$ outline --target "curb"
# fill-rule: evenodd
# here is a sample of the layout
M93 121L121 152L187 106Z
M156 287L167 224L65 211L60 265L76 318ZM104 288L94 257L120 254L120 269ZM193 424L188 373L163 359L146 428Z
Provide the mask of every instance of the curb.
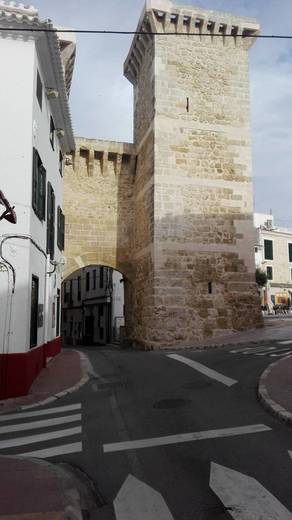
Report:
M257 390L258 399L266 410L281 421L290 426L292 426L292 414L289 412L279 404L274 401L270 396L268 389L267 380L270 373L276 365L283 360L278 360L272 364L267 367L260 377ZM290 355L286 357L291 357Z
M24 460L44 468L47 471L57 480L63 499L63 514L65 519L76 520L83 520L84 518L81 505L82 498L78 489L70 480L70 477L65 468L51 463L45 460L32 457ZM20 461L24 461L23 457L15 455L1 455L1 459L9 458L16 459ZM21 514L19 518L23 518ZM44 516L47 516L44 511Z
M8 411L3 411L5 410L0 411L0 415L5 415L11 412L15 412L23 410L26 410L49 404L63 397L72 393L88 382L90 378L90 375L94 372L91 364L88 357L83 353L77 350L72 350L79 353L81 364L81 373L83 374L79 382L73 386L60 392L53 395L52 396L41 401L38 401L32 404L28 405L24 405L16 407Z

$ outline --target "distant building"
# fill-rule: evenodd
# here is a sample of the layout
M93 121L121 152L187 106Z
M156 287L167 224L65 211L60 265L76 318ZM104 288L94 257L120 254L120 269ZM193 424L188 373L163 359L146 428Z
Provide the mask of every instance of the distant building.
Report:
M63 282L62 299L62 310L63 314L62 325L62 337L65 344L99 345L109 343L113 341L119 341L120 337L120 328L124 326L124 301L123 278L121 274L108 267L96 266L90 266L76 271Z
M280 228L274 225L274 217L269 214L264 214L254 213L254 224L256 229L255 252L255 257L256 267L266 272L268 280L267 287L263 295L263 303L271 306L280 304L291 305L292 295L292 229Z
M63 194L63 170L65 154L74 150L75 146L69 110L68 99L74 63L75 45L71 35L64 39L53 32L32 32L36 29L50 29L54 27L50 20L40 21L36 8L0 1L0 44L1 66L0 99L0 130L1 148L0 167L1 177L0 188L14 208L18 219L16 226L4 220L0 220L0 336L1 340L0 361L0 398L4 398L26 394L32 382L46 362L46 358L54 356L60 349L60 302L62 252L64 248L64 219L62 206Z

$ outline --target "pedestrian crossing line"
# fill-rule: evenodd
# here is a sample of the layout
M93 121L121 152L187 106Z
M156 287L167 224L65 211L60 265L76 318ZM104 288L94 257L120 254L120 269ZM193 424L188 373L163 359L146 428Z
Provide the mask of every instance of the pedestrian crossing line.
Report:
M12 425L0 426L0 434L12 433L20 431L36 429L40 429L44 427L49 427L57 425L66 423L75 422L81 420L81 414L77 414L73 415L47 419L34 422L25 423Z
M76 410L81 409L81 403L78 403L70 405L62 406L34 411L15 413L0 415L0 422L8 421L13 420L32 417L37 417L40 415L48 415L72 411Z
M179 355L175 354L171 354L166 356L170 358L185 364L212 379L216 380L221 383L227 386L231 386L239 382L226 376L195 361L186 357Z
M76 443L67 444L49 448L45 449L37 450L29 452L25 452L17 455L19 456L26 457L48 458L60 455L75 453L82 452L82 442L74 442Z
M0 441L0 450L4 449L21 446L44 441L48 441L59 438L66 437L82 433L82 426L78 426L68 429L66 429L34 435L19 438L7 439Z
M233 349L228 352L232 354L253 355L260 356L277 357L286 356L292 353L291 347L287 345L286 347L284 344L281 346L269 346L251 347L247 347L243 349Z
M285 345L288 344L286 345L291 344L292 344L292 340L285 340L281 341L276 342L279 344Z
M270 357L279 357L286 356L290 354L292 354L292 351L290 350L284 352L282 351L278 352L280 353L276 353L270 354Z
M203 440L233 436L265 432L273 430L271 428L263 424L255 424L246 426L203 431L180 434L136 440L104 444L103 447L104 453L130 450L175 444L194 441Z

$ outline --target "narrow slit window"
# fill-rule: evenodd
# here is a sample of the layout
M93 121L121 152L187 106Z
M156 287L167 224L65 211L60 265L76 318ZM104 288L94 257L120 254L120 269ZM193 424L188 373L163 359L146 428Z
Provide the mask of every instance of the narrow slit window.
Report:
M208 294L212 294L212 282L208 282Z

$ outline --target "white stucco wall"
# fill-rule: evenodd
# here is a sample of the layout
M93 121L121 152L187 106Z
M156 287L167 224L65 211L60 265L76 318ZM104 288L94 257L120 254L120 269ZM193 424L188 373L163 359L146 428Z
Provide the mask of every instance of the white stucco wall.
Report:
M63 180L59 172L59 145L57 136L55 136L55 150L53 150L49 139L50 111L50 102L45 95L45 85L43 79L43 102L41 111L36 96L36 85L37 69L42 76L42 70L36 50L35 41L0 37L1 72L0 93L0 136L1 142L0 187L11 204L15 206L18 224L14 225L4 220L0 221L0 236L6 234L29 235L45 253L47 226L46 221L41 222L32 210L32 168L33 146L37 149L46 170L47 180L51 182L55 193L55 260L59 260L61 253L57 246L57 207L62 205L62 190ZM47 277L47 287L45 287L45 274L47 270L47 258L31 242L18 238L7 240L3 246L3 256L13 265L16 275L15 292L11 300L12 277L10 272L9 283L5 267L0 273L0 353L26 352L30 347L31 280L33 274L39 278L39 303L44 305L44 319L43 326L38 328L37 347L56 336L56 328L52 326L52 304L56 300L57 290L60 286L60 273Z

